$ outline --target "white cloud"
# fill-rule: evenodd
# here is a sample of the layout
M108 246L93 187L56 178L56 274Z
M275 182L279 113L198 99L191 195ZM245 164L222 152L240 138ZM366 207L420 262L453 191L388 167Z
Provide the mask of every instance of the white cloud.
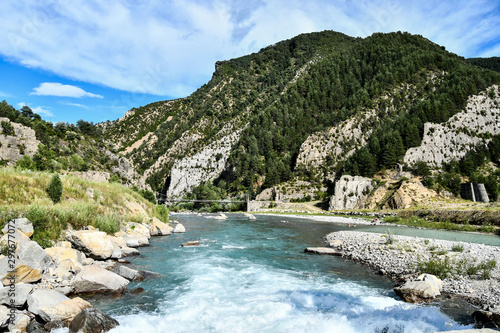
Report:
M0 97L5 98L10 98L15 97L11 94L3 91L0 91Z
M20 109L24 106L28 106L30 107L32 111L40 115L41 116L50 117L54 117L54 115L51 111L46 109L47 108L39 107L33 107L29 104L24 102L21 102L17 104L18 108Z
M72 106L81 108L88 109L89 107L85 105L77 103L65 102L61 102L61 104L69 106Z
M130 92L147 93L176 97L185 96L208 81L214 69L214 61L227 59L254 52L265 46L301 33L328 29L335 30L354 36L366 37L374 32L405 31L421 34L451 51L467 57L481 55L486 44L499 39L500 5L498 1L482 0L444 0L439 2L428 0L392 1L365 0L361 1L343 0L226 0L189 1L183 0L137 0L96 2L85 0L64 1L48 0L42 7L37 0L7 0L2 2L0 44L0 52L26 66L43 69L71 79L108 86ZM495 50L494 44L488 48Z
M103 96L87 92L84 90L78 87L70 85L64 85L60 83L49 82L45 82L40 84L40 86L36 87L30 95L51 96L70 97L79 98L86 97L99 98L103 98Z

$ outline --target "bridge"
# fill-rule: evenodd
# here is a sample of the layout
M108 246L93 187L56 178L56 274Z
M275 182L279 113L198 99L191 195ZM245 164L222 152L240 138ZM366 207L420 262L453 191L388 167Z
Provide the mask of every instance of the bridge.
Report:
M203 199L197 199L173 198L169 198L164 194L156 192L155 195L158 202L161 202L168 206L172 205L172 204L184 202L189 203L189 202L194 203L219 203L223 204L234 203L244 203L247 212L251 210L251 202L250 198L248 194L245 196L245 200L237 199L229 199L231 198L215 200Z

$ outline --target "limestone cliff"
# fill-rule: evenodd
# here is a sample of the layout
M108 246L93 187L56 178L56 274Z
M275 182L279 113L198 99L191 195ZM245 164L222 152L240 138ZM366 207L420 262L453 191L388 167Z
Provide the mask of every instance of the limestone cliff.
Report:
M325 169L326 166L333 167L338 163L344 161L358 149L365 145L373 130L382 117L394 116L408 108L413 104L423 98L418 89L413 85L404 83L397 87L387 94L374 101L374 108L370 109L364 108L354 116L325 131L313 134L308 137L301 146L297 161L296 169L303 169L313 174L318 175L321 168ZM441 80L445 72L431 72L427 74L427 82L435 84ZM401 100L411 101L410 104L402 105L395 102L396 99ZM335 178L329 169L324 175L330 178Z
M228 159L232 147L239 139L242 129L239 129L213 142L205 147L199 152L192 156L186 157L180 160L175 161L171 173L171 180L167 195L169 197L179 197L188 192L195 187L206 181L211 181L217 178L226 167L226 163Z
M372 179L364 177L344 175L335 183L335 194L331 197L330 202L329 210L344 210L364 208L365 200L373 189L374 188Z
M265 200L263 201L274 200L280 202L289 202L292 200L300 200L309 197L314 200L317 196L318 192L326 192L327 188L323 185L316 184L306 181L300 180L296 180L277 185L266 189L256 196L256 200Z
M20 159L22 155L26 155L33 157L37 150L40 142L36 138L35 131L28 127L11 121L7 118L0 118L0 159L10 165L14 165ZM1 127L4 123L6 128Z
M443 163L447 163L453 160L458 160L465 156L469 151L479 144L483 145L488 143L492 135L496 135L500 134L500 86L494 85L485 91L470 97L465 110L450 118L446 123L440 124L426 123L424 126L424 136L421 145L415 148L409 148L404 157L404 162L411 165L419 161L423 161L434 167L440 167Z

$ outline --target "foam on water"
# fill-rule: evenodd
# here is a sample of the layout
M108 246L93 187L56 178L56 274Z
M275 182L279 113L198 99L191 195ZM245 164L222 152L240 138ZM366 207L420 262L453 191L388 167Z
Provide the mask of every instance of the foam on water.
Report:
M361 276L343 275L347 265L341 260L330 257L310 256L303 253L304 242L309 243L325 234L323 230L318 231L318 235L311 235L310 227L298 230L293 229L294 225L274 224L259 220L258 224L239 221L211 222L201 218L182 221L190 232L185 235L173 235L152 244L136 262L148 269L159 271L165 277L161 279L145 281L141 284L146 290L143 294L103 304L96 304L119 321L121 325L110 332L117 333L142 332L154 333L159 332L339 332L344 333L357 332L431 332L466 328L445 315L436 307L407 304L397 299L389 288L367 283ZM187 237L200 240L206 246L202 248L180 248Z
M167 293L156 311L152 313L140 313L116 317L121 325L111 332L252 332L432 332L437 330L458 329L462 327L432 307L421 307L404 303L385 295L379 290L340 280L332 281L323 276L306 277L298 272L276 269L262 265L256 265L249 261L220 257L207 259L196 259L182 267L182 271L191 277L184 284Z

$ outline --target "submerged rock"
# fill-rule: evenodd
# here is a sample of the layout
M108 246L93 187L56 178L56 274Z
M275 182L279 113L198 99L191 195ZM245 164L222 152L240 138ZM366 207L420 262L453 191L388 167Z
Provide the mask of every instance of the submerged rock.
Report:
M80 312L72 321L69 326L69 333L97 333L106 332L110 330L119 325L118 321L106 314L99 310L95 308L87 308Z
M200 245L199 241L190 241L183 243L182 246L183 247L195 246L199 246Z

